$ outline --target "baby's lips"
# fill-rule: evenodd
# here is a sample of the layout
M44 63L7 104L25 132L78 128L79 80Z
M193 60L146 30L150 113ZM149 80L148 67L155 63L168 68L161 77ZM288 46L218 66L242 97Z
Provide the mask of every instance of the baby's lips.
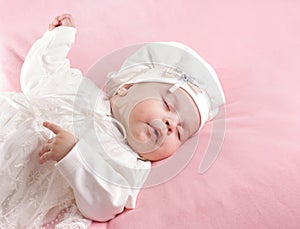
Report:
M154 129L153 131L157 139L156 142L157 144L161 144L164 140L165 139L167 134L167 130L166 126L163 121L159 119L156 119L150 122L150 126ZM156 130L156 134L155 132Z

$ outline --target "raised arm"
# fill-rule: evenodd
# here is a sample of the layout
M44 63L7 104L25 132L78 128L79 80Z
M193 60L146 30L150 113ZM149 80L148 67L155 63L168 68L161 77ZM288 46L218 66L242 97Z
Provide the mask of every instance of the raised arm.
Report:
M21 83L22 91L25 93L37 87L40 82L44 77L48 77L54 74L61 74L66 71L70 70L70 61L66 58L72 44L74 43L76 31L74 22L72 16L68 14L63 14L63 15L56 17L53 21L49 26L49 31L46 31L42 38L36 41L33 45L25 59L21 72Z

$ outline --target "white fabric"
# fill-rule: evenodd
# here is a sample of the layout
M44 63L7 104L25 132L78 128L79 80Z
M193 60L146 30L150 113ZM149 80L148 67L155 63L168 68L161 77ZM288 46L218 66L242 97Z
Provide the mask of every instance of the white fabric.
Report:
M210 65L192 49L182 44L175 42L153 42L145 45L125 60L119 71L111 74L107 85L107 91L110 96L116 92L121 86L125 84L145 82L159 82L173 84L169 91L172 92L181 86L194 100L198 108L201 118L200 130L205 123L205 122L215 117L218 112L220 106L225 105L225 97L220 83L216 73Z
M109 102L104 94L90 81L83 77L79 70L70 68L69 61L66 57L71 45L74 41L76 29L68 27L59 27L52 31L47 31L42 38L35 43L28 54L24 63L21 74L21 86L24 94L18 93L0 93L0 108L2 112L0 118L0 178L1 182L0 203L0 228L54 228L87 228L92 222L82 216L99 221L107 221L126 208L134 208L138 193L150 170L150 163L139 160L138 155L131 150L125 143L118 140L122 138L111 117ZM38 162L38 152L40 147L50 138L55 135L41 125L44 120L56 123L65 129L75 134L79 141L67 156L57 163L49 161L41 166Z

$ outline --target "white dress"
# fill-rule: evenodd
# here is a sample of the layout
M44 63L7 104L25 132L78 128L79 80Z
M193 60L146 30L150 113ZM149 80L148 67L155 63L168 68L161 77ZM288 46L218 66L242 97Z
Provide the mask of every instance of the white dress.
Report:
M87 228L92 220L101 221L107 221L126 208L134 208L138 193L150 170L150 162L142 161L122 140L122 135L115 126L111 116L109 102L103 92L99 89L89 80L83 77L79 70L70 68L69 62L66 56L75 38L76 29L69 27L59 27L52 31L47 31L42 38L34 44L25 60L21 74L21 85L23 93L16 93L12 92L0 93L0 193L0 228ZM50 131L41 125L43 121L49 121L57 124L74 134L79 140L72 150L58 163L50 161L42 165L39 164L38 152L41 146L50 138L56 136Z

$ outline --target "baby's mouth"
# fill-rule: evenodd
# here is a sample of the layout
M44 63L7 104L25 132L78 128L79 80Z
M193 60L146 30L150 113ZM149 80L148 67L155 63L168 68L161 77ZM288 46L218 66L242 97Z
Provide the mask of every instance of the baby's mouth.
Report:
M152 126L149 124L150 129L149 127L150 136L151 140L155 142L157 145L157 143L161 137L162 135L161 130L157 128Z
M155 120L150 123L147 123L149 127L149 134L152 141L155 142L156 145L162 143L165 136L164 132L165 126L162 121L156 120Z

